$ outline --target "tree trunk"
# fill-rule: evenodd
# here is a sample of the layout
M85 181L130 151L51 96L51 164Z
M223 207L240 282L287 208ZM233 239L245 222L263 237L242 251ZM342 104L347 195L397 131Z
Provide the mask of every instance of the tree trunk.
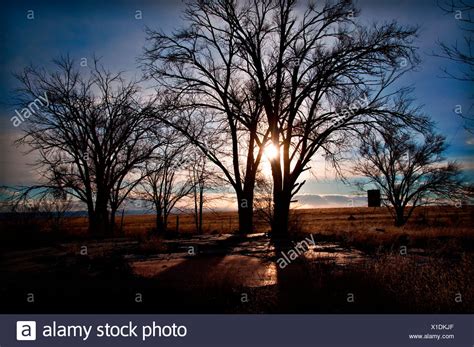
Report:
M107 226L107 215L103 216L106 211L106 205L105 208L105 212L104 211L104 207L99 208L99 205L91 199L87 204L88 208L88 231L89 235L94 236L104 236Z
M110 216L109 233L110 236L113 236L115 233L116 228L115 219L116 215L117 207L113 207L112 209L111 207Z
M196 232L199 234L199 224L198 220L199 216L198 205L198 200L197 189L196 185L193 189L194 201L194 220Z
M202 234L203 230L203 194L204 187L200 187L199 200L199 213L198 222L199 224L198 229L198 233L201 234Z
M178 233L179 233L179 215L176 215L176 223L175 232ZM165 225L167 225L168 221L167 223L168 219L168 215L166 215L165 218Z
M202 234L203 230L203 224L202 226L203 216L203 197L204 187L200 184L198 189L197 185L194 189L194 221L197 235L198 234ZM199 194L198 192L199 189Z
M91 221L90 227L92 235L100 237L104 237L108 234L109 230L109 216L108 205L109 201L110 193L100 182L102 180L98 180L97 185L97 191L95 199L95 205L92 199L91 202L91 207L93 210L93 217ZM99 172L97 176L100 176Z
M88 231L90 235L95 235L96 233L96 229L97 223L96 219L97 219L94 211L89 211L88 214Z
M102 237L106 235L109 229L109 218L107 208L103 206L99 207L97 205L95 210L89 218L89 230L92 235L98 236Z
M239 233L246 234L253 232L254 228L253 221L253 189L252 191L244 192L238 195L238 201L239 199L238 205L239 227Z
M94 208L92 203L88 203L88 231L89 235L94 235L95 233L95 218L96 220Z
M404 208L400 207L396 207L395 210L395 226L398 227L405 225L406 221L405 217L404 216Z
M272 238L284 238L288 236L289 216L289 211L291 199L291 195L284 192L274 192L273 202L274 204L274 208L271 229Z
M121 218L120 228L120 232L123 236L124 232L124 215L125 211L126 210L122 209Z
M161 209L156 209L156 231L159 233L165 233L166 231L166 227L164 219L163 212Z

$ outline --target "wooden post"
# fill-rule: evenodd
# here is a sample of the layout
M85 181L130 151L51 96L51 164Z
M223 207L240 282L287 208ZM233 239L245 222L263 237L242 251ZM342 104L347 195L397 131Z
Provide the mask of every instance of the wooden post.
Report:
M179 215L177 215L176 218L176 232L179 233Z

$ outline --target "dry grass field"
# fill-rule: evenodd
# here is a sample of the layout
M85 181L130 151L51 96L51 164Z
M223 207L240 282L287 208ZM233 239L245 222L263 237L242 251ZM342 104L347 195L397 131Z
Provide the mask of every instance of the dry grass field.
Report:
M375 208L362 207L306 209L292 210L289 229L294 237L303 237L307 234L313 234L319 240L337 242L349 247L353 247L370 252L389 248L401 244L410 245L414 247L429 247L441 252L450 253L461 249L473 249L474 227L474 206L464 206L460 208L452 206L432 206L418 208L408 223L402 227L395 227L389 211L385 207ZM59 230L54 233L47 231L52 228L40 221L20 216L13 221L6 219L0 222L3 231L0 235L3 246L8 248L8 242L20 241L20 247L35 243L44 239L63 240L88 238L87 231L87 217L68 217L61 221ZM155 217L152 213L144 215L126 215L115 218L119 236L149 242L150 236L163 237L155 232ZM203 215L203 234L210 235L234 234L238 227L237 212L208 212ZM168 229L174 236L190 237L196 235L193 215L181 214L169 216ZM267 233L270 229L268 223L255 216L255 233Z
M336 242L348 247L354 247L363 251L372 253L383 250L390 250L402 244L416 248L428 248L439 253L451 254L466 249L474 249L474 207L457 208L452 206L433 206L429 207L420 207L414 214L408 224L401 228L393 226L393 220L387 208L368 208L364 207L352 208L330 208L293 210L290 225L292 234L297 237L302 237L309 233L314 235L318 240ZM123 226L123 235L141 240L154 233L154 215L125 215L122 223L120 216L117 220L117 224ZM204 234L210 234L214 235L234 233L238 226L237 212L204 213ZM173 232L178 230L178 234L191 236L195 234L195 228L193 215L170 215L168 229ZM77 235L85 235L87 228L87 220L83 218L67 218L65 230L70 234ZM269 231L269 226L266 222L256 219L254 232L265 233ZM177 230L177 218L179 219Z
M357 207L349 208L336 208L302 209L292 211L291 227L293 232L323 233L327 234L360 232L379 235L381 231L391 234L395 233L413 232L418 234L434 232L441 235L448 235L454 232L458 234L469 233L474 227L474 207L433 206L418 208L407 225L402 228L393 227L393 220L388 210L384 207L376 208ZM238 218L236 212L208 212L203 215L204 233L216 234L223 233L233 233L238 227ZM144 215L125 215L123 219L123 229L126 236L137 236L145 234L154 228L156 217L152 214ZM175 231L177 226L177 218L179 218L179 232L187 234L195 232L194 220L192 215L181 214L169 216L168 226L169 230ZM66 220L66 229L68 233L77 234L85 233L87 229L87 219L83 217L71 217ZM270 230L267 223L256 218L256 232L266 232ZM122 225L121 217L117 216L116 225Z

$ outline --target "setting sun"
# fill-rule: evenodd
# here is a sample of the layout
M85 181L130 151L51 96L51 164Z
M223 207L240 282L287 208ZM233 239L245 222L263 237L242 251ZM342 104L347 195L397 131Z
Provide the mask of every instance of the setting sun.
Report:
M265 154L267 158L271 160L272 159L276 158L278 155L278 151L277 147L272 144L269 144L265 149Z

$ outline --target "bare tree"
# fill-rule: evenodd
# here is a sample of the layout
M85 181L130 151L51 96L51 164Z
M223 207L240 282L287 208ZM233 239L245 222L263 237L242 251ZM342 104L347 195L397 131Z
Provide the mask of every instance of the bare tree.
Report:
M240 54L241 47L232 24L222 20L222 11L235 3L226 1L195 1L189 3L184 15L187 22L187 27L170 35L157 31L148 31L148 46L145 51L144 67L149 76L153 77L170 95L171 110L176 112L174 120L169 123L184 133L195 146L199 147L209 160L219 168L236 193L239 213L239 231L250 232L253 228L253 207L255 178L263 153L263 149L268 138L268 131L263 123L263 111L260 94L256 86L256 82L245 72L245 63Z
M186 174L192 161L189 157L193 154L187 150L187 144L180 139L179 134L172 131L165 136L167 142L155 150L155 154L153 159L147 162L144 174L145 178L140 184L138 194L144 200L152 203L156 213L156 228L157 232L162 233L167 231L168 217L179 201L190 194L194 187L193 182Z
M227 183L215 169L209 161L206 155L194 151L188 170L188 174L193 188L191 192L193 215L196 233L201 234L204 232L204 225L203 220L205 210L209 212L215 212L215 207L212 202L217 201L218 205L217 208L222 207L222 201L225 195L218 193Z
M149 131L148 120L153 111L152 102L139 99L140 89L137 81L126 82L121 73L114 74L107 71L95 60L87 75L81 73L75 67L74 61L68 57L63 57L54 61L54 71L48 73L43 69L29 67L16 76L23 86L17 92L19 106L26 108L36 102L36 109L23 124L24 136L18 140L18 144L25 144L38 154L37 166L41 169L43 185L61 190L86 204L88 212L90 232L101 234L112 231L115 212L130 190L142 178L131 175L132 172L142 166L151 155L158 144Z
M311 160L317 152L325 152L328 158L335 158L348 136L347 132L358 132L360 125L377 124L390 117L405 123L410 123L409 113L400 113L389 107L394 81L418 62L412 42L417 28L406 28L393 23L365 25L357 21L358 10L347 0L300 6L295 0L251 1L216 0L193 2L188 9L187 15L192 24L188 28L171 37L155 33L150 36L156 43L148 52L152 57L165 63L153 71L166 78L168 87L181 93L191 90L199 95L198 105L223 111L232 120L248 126L247 117L238 117L242 112L228 112L235 109L240 111L246 100L250 99L256 110L257 132L265 136L258 144L262 151L268 136L279 154L271 161L273 184L273 208L272 235L287 235L290 203L304 183L298 179L305 170L309 170ZM250 90L253 96L244 98L237 96L250 94L244 90ZM230 134L238 138L237 132L230 128ZM233 153L234 160L239 159L239 153ZM201 103L201 98L211 101Z
M464 0L447 0L443 1L438 1L438 5L445 14L452 15L454 19L459 21L461 30L464 35L460 41L457 40L453 43L449 43L439 42L440 52L435 53L436 56L450 60L456 63L459 71L455 72L446 68L442 68L445 76L470 84L471 88L474 81L474 41L473 37L474 31L474 4ZM461 115L466 123L466 130L472 133L474 132L474 116L472 113L473 104L471 103L469 111ZM473 94L470 99L474 98Z
M259 221L265 223L267 226L272 224L273 219L273 197L272 195L273 191L271 177L267 177L265 174L260 171L257 175L255 194L255 211Z
M454 162L444 162L443 152L446 148L444 137L430 132L424 135L414 133L406 128L386 126L384 130L379 134L370 131L363 137L360 149L360 159L354 169L354 173L361 175L369 179L365 184L373 184L379 188L384 196L384 203L393 213L396 226L403 226L409 219L416 207L423 204L432 203L437 199L457 199L462 191L462 185L459 166Z
M195 159L194 165L190 169L190 173L193 184L193 188L194 216L194 220L197 234L203 234L203 215L205 199L204 193L206 189L209 189L210 181L210 171L207 166L207 160L205 156L200 156Z
M63 230L63 223L65 215L71 208L73 204L71 196L68 196L65 191L54 187L48 188L40 186L18 187L10 187L2 186L0 191L5 197L3 204L3 211L9 213L14 213L12 220L22 223L26 226L33 225L37 228L42 229L48 229L54 232L59 232Z

